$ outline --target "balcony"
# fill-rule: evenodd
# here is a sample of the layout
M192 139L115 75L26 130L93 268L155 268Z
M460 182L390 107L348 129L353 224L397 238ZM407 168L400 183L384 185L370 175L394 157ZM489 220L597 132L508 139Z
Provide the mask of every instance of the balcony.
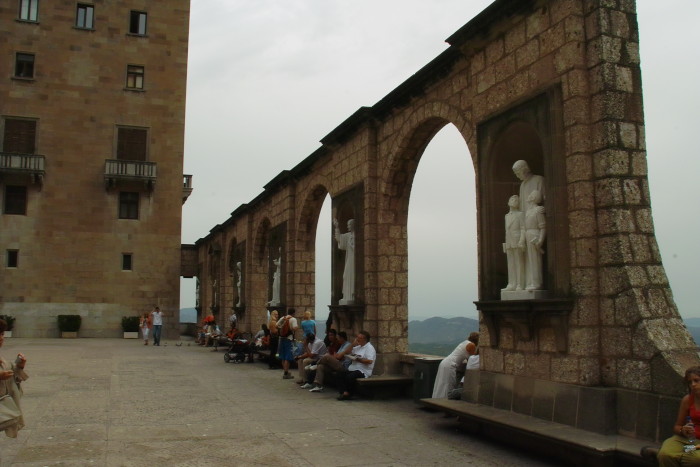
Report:
M45 171L45 157L42 155L6 153L5 153L0 153L0 174L13 174L26 175L31 178L33 183L42 184Z
M192 192L193 191L192 184L192 175L184 175L183 191L182 198L182 202L183 206L184 204Z
M157 165L153 162L107 159L105 163L105 171L104 176L107 189L117 186L120 182L135 183L143 183L149 191L153 190L156 181Z

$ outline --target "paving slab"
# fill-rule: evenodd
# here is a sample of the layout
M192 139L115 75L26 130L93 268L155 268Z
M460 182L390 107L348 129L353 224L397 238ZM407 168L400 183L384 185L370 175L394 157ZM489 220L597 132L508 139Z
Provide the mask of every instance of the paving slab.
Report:
M219 466L223 465L328 466L422 466L426 465L525 466L554 466L551 462L466 433L452 418L420 408L410 399L336 401L336 392L310 393L289 380L281 379L281 370L269 370L264 363L224 363L222 353L190 344L167 341L161 347L143 346L140 340L118 339L33 339L9 338L0 352L8 360L21 350L27 357L30 379L24 383L23 408L27 425L15 440L0 434L0 467L19 466Z

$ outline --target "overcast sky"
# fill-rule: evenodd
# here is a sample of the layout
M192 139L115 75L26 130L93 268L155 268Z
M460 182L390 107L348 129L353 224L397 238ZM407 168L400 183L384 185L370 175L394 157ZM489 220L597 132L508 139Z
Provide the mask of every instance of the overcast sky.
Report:
M481 0L193 0L191 6L191 17L185 154L185 173L193 174L194 191L183 208L182 243L191 243L207 235L212 227L227 220L232 210L258 196L265 184L283 170L291 169L320 146L319 141L361 106L371 106L449 46L443 41L492 2ZM700 317L692 290L698 288L693 271L700 263L700 215L691 216L695 182L700 173L700 155L693 141L700 130L699 55L700 34L695 23L700 17L700 2L693 0L637 0L642 66L649 176L656 234L677 304L683 317ZM416 320L432 316L477 316L473 301L477 299L474 174L466 144L451 124L434 137L421 160L411 196L409 215L409 317ZM328 199L321 214L318 244L321 276L327 276L330 268L330 203ZM328 281L318 283L317 316L324 317L331 297ZM183 280L181 307L194 307L194 281Z

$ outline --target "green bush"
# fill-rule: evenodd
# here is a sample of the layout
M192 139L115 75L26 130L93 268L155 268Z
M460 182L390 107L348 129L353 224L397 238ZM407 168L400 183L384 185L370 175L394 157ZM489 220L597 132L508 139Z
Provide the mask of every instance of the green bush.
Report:
M0 315L0 319L3 319L7 324L7 331L12 331L14 326L15 319L16 318L10 315Z
M121 325L124 332L138 332L139 328L140 318L137 316L124 316L121 321Z
M80 315L58 315L58 327L61 332L78 332L80 328L82 319Z

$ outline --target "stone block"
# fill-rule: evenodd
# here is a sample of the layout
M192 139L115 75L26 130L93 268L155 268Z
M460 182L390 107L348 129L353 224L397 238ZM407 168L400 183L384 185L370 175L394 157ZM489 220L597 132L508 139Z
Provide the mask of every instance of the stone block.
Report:
M526 19L526 37L529 39L541 34L550 28L549 16L546 8L543 8L537 11L536 11L529 15Z
M614 178L605 178L595 182L595 199L598 207L604 207L619 206L624 204L624 196L622 183L620 179Z
M569 194L579 195L581 199L573 200L569 197L569 207L575 209L594 208L593 186L590 181L593 173L592 168L592 160L588 155L582 154L575 154L566 158L566 163L567 181L569 184ZM580 129L586 130L587 126L579 126Z
M598 324L598 312L599 308L598 303L598 298L588 298L578 297L575 303L573 315L574 319L570 323L580 326L592 326Z
M650 281L652 285L663 286L668 286L669 284L665 271L662 265L654 265L646 266L646 271Z
M612 10L609 12L610 24L611 22L610 34L625 39L629 38L630 34L630 27L627 16L624 12Z
M579 362L580 380L580 384L593 386L602 384L601 377L600 362L599 358L591 357L586 358L582 358Z
M603 327L601 330L601 345L602 356L607 357L632 357L632 330L628 327Z
M579 388L575 386L563 384L560 384L555 387L556 390L552 420L557 423L561 423L572 426L577 426L577 409L579 405Z
M653 440L657 438L657 423L656 414L658 414L659 404L659 396L655 394L639 393L637 396L637 408L635 436L645 439Z
M579 239L574 242L572 250L572 267L596 267L598 263L597 244L595 239Z
M504 55L504 40L501 38L496 38L489 43L485 48L486 66L488 67L493 65L501 59Z
M539 57L539 43L536 39L532 39L519 48L515 52L515 61L516 69L521 69L530 65L536 62Z
M513 375L503 374L496 374L494 377L494 385L493 406L496 408L506 410L512 410L513 391L514 379Z
M506 54L510 54L524 44L526 40L525 31L525 22L521 22L515 25L507 31L506 31L504 39L504 51Z
M513 387L513 397L512 410L517 413L528 415L531 415L532 411L535 380L530 377L516 376Z
M596 233L595 229L596 225L595 218L595 212L592 210L580 210L576 211L570 212L569 217L569 230L571 238L584 238L593 237Z
M599 346L601 338L599 335L599 327L571 327L569 331L568 356L585 356L590 355L592 349L597 349ZM603 333L603 345L605 345L604 338L605 335Z
M636 432L636 425L638 417L638 406L637 399L639 392L631 390L621 389L616 390L617 395L616 412L618 429L622 434L633 437ZM677 412L677 407L673 410Z
M592 129L590 125L576 125L565 128L565 134L571 154L588 153L590 150L591 144L590 137ZM583 179L590 179L591 177L585 177L584 173L576 174L570 170L567 165L567 177L571 177L571 181ZM588 173L592 173L590 170Z
M585 296L589 296L597 294L598 290L598 274L596 269L591 268L572 268L570 273L571 277L571 287L573 292L578 295Z
M636 210L635 215L637 227L639 232L653 234L654 232L653 221L650 209L643 208Z
M551 370L552 372L551 379L556 382L577 384L579 381L579 375L578 358L562 356L556 356L552 358L551 365Z
M505 374L517 375L521 375L525 373L525 357L522 353L518 353L510 352L505 354L504 358L505 370Z
M634 389L642 391L651 391L651 375L649 362L645 361L629 359L617 359L617 384L623 388Z
M617 236L601 237L598 242L598 259L601 265L607 266L617 264L622 264L633 261L633 257L629 238L625 235L615 235Z
M557 392L556 389L557 386L554 382L536 379L533 386L532 415L538 418L551 421L553 418L555 400Z
M493 406L494 402L495 385L495 378L498 374L487 371L481 371L480 373L478 393L478 403L484 405L489 406Z
M600 209L598 212L598 233L602 235L626 233L633 233L637 230L634 221L633 213L629 210L625 209L619 209L611 208L609 209Z
M549 379L551 374L550 368L551 360L551 354L541 353L536 353L527 357L525 361L526 374L531 377L542 379Z
M601 293L607 296L611 296L619 294L629 288L628 278L625 271L622 267L616 267L604 267L600 269L601 285Z
M576 69L572 69L563 76L563 95L563 99L568 99L575 96L585 95L589 95L589 75L587 71Z
M602 434L615 434L617 429L616 410L616 390L613 388L603 388L581 387L579 391L577 422L576 427L586 430Z

